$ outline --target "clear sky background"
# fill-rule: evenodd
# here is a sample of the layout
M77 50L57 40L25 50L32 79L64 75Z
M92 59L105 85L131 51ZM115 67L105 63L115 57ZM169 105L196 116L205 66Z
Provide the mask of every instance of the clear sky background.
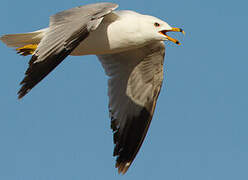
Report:
M130 169L125 176L119 176L114 166L116 160L112 156L113 147L112 136L108 114L107 79L100 64L95 56L75 57L69 57L54 71L25 97L19 101L16 94L19 88L19 83L23 78L30 57L20 57L11 49L0 43L1 58L0 63L0 180L73 180L124 179L135 180L142 179L149 180L153 179L184 180L244 180L248 179L248 85L247 81L248 75L247 35L248 23L247 1L243 0L228 1L224 0L210 0L204 1L194 0L180 1L158 0L149 1L141 0L125 0L121 1L111 1L120 4L119 9L128 9L155 16L167 21L170 25L185 28L186 36L174 34L183 43L180 47L168 42L165 63L165 79L151 126L141 149ZM0 34L26 32L32 31L46 27L50 16L62 10L85 4L98 2L100 1L55 0L31 1L1 0L0 5Z

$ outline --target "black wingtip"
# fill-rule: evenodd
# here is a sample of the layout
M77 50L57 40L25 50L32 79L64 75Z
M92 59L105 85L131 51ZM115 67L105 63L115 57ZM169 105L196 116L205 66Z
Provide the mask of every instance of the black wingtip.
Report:
M115 167L118 168L118 173L124 175L128 170L132 162L131 161L129 162L116 162L116 163Z
M25 88L25 84L18 92L17 95L18 93L18 99L22 99L31 89L29 89Z
M134 116L127 119L126 121L128 122L125 126L125 127L122 131L118 130L114 132L114 141L115 145L114 152L113 156L117 156L116 163L115 167L118 168L118 173L121 174L125 174L128 170L136 156L142 144L145 137L152 118L152 114L144 108L143 108L139 114L138 116Z
M18 100L21 100L25 95L18 94Z
M27 93L19 93L18 91L18 98L19 100L23 98L26 94Z

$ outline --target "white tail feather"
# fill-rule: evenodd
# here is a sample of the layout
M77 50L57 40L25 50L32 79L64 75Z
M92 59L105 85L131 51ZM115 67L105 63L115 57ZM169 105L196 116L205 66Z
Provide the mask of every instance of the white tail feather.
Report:
M12 34L2 35L4 36L0 37L0 40L4 42L7 46L12 47L19 48L17 47L22 47L29 44L39 44L39 43L44 36L44 35L47 30L47 27L46 29L42 29L37 31L26 33L16 34Z

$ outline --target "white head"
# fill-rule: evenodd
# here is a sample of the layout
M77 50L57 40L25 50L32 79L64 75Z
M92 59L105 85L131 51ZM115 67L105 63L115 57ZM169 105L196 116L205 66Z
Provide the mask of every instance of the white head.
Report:
M179 41L170 37L165 33L173 31L176 32L180 32L184 33L184 31L180 28L174 28L172 27L167 23L155 17L146 15L143 15L141 16L142 20L142 28L143 29L142 31L149 37L153 39L151 40L166 41L168 40L180 45Z
M143 15L133 11L124 11L115 11L107 16L105 18L105 22L109 23L103 23L103 26L108 28L107 29L108 36L101 36L102 38L107 37L106 43L110 48L111 50L116 52L128 49L136 48L139 46L143 46L151 42L158 41L166 41L168 40L180 45L179 41L168 36L166 33L171 31L182 32L184 31L179 28L173 28L165 22L153 16ZM102 34L98 31L106 29L104 28L99 28L96 30L96 34ZM104 42L102 39L100 43Z

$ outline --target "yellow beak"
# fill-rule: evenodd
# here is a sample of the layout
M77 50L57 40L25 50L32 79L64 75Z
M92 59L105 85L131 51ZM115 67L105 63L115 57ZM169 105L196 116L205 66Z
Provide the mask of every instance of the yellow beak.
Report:
M171 28L173 29L169 30L160 31L160 33L167 37L168 40L173 42L179 45L181 45L181 43L177 40L173 38L168 36L166 33L169 32L182 32L185 36L185 32L180 28Z

